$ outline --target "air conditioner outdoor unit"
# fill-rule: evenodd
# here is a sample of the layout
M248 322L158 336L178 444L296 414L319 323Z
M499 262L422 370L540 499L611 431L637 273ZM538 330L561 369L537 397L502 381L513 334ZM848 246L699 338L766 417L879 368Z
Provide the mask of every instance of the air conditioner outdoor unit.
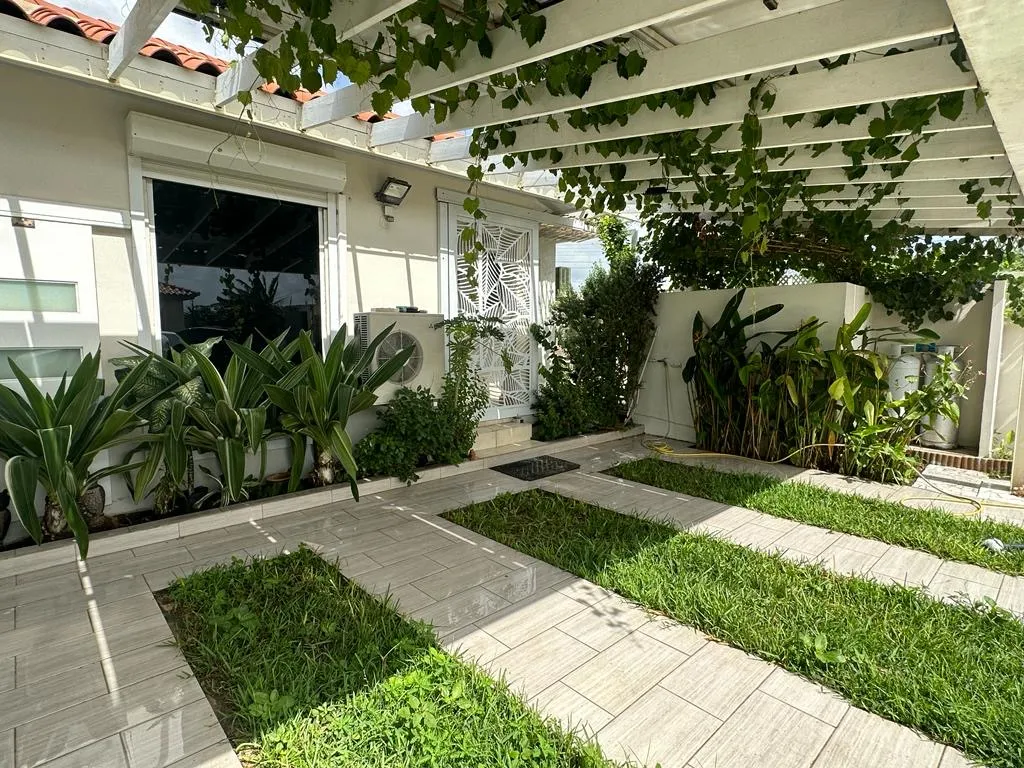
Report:
M374 311L355 314L354 330L356 338L363 349L367 348L371 341L389 326L394 324L393 328L380 345L371 364L372 371L406 347L413 346L413 352L407 363L385 384L376 390L378 405L389 402L397 390L403 387L411 388L424 387L439 395L445 367L444 333L442 329L431 327L443 320L443 316L431 314Z

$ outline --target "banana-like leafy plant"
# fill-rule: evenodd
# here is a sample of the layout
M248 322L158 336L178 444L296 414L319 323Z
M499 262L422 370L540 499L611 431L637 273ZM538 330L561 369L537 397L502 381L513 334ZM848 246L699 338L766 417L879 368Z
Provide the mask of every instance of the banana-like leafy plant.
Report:
M315 447L315 482L325 485L335 482L335 465L340 463L349 479L354 495L358 500L357 470L347 426L349 416L373 406L377 399L376 390L398 372L410 358L414 348L408 347L370 371L380 344L392 332L393 324L382 331L363 350L358 341L347 339L347 327L343 325L332 341L324 358L317 351L309 333L304 331L298 337L296 346L300 361L277 382L266 386L267 397L279 409L282 428L292 434L293 441L310 439ZM263 370L268 377L282 370L281 365L291 357L274 341L268 343L269 357L278 361L276 369L269 361L257 362L255 352L244 352L233 347L235 354L246 358L250 365ZM302 463L293 461L292 480L294 484L301 473ZM293 443L293 457L299 454Z
M131 404L134 391L147 374L150 363L145 361L136 366L123 377L111 394L104 396L104 381L99 377L100 359L98 351L86 355L70 380L65 375L54 395L44 394L14 362L9 363L22 389L22 394L0 385L0 457L6 460L4 475L14 511L36 543L43 541L44 529L36 510L35 497L38 486L43 486L49 505L55 505L75 537L82 558L87 557L90 521L82 506L83 496L107 476L125 471L125 466L115 465L96 470L91 467L100 452L138 437L135 432L147 424L140 414L151 401L145 399ZM48 516L46 533L52 534L57 526Z

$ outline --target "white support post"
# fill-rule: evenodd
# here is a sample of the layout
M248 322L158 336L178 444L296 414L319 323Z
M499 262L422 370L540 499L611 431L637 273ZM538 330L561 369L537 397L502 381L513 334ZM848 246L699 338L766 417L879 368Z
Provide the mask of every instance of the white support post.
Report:
M136 0L122 26L111 42L108 49L108 68L107 75L110 80L117 80L128 67L144 45L155 33L157 29L177 5L178 0Z
M414 138L425 138L437 133L462 130L508 122L543 117L547 115L772 70L865 49L889 46L952 32L953 24L944 0L917 0L913 3L894 3L890 0L845 0L648 54L646 68L641 75L627 79L619 77L614 67L605 67L593 76L591 87L581 100L573 95L552 96L543 86L531 90L530 96L513 109L505 109L496 101L482 99L437 125L432 114L409 116L373 125L370 144L376 146ZM749 85L743 89L749 100Z
M1011 474L1011 488L1016 490L1024 496L1024 376L1022 374L1019 394L1012 467Z
M992 306L989 321L988 348L985 367L983 403L979 443L979 456L986 457L991 455L995 431L996 405L998 397L999 365L1002 355L1002 350L1006 293L1006 280L996 280L992 289Z

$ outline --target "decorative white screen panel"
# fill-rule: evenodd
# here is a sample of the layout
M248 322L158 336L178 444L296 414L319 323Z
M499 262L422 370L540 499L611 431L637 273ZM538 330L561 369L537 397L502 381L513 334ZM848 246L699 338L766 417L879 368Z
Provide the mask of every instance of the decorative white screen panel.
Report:
M493 318L501 322L505 337L503 342L486 344L479 356L481 371L490 389L492 407L484 418L498 418L522 415L530 412L536 377L536 353L529 326L536 321L536 276L538 253L537 224L492 214L478 223L468 216L455 214L449 234L455 256L455 301L449 301L449 313ZM472 250L473 243L460 235L466 227L473 227L485 251L467 261L464 254Z

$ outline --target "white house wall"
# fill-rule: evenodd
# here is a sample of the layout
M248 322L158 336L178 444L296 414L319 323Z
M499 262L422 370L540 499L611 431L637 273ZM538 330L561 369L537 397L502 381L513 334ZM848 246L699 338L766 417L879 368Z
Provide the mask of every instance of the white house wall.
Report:
M1024 374L1024 328L1004 322L1002 352L999 367L999 378L996 401L994 430L997 436L1003 436L1016 428L1022 374Z
M692 327L697 311L710 325L716 322L729 299L735 294L734 290L667 292L660 296L657 312L657 334L644 377L634 418L650 434L691 441L696 437L686 387L681 377L682 367L693 354ZM845 282L812 286L779 286L748 289L740 310L743 315L774 304L784 304L784 310L755 328L748 329L748 335L760 331L785 331L794 329L804 320L812 316L827 323L819 332L826 347L831 347L838 326L851 319L862 304L863 288Z
M141 301L143 277L136 272L130 228L129 164L125 117L132 111L226 132L247 131L249 126L235 116L211 116L138 96L20 67L0 63L0 77L17 108L0 109L0 136L4 137L0 159L0 202L27 200L57 204L56 210L86 207L104 214L97 217L104 222L124 222L124 226L96 225L91 230L91 251L88 246L52 254L54 259L88 259L95 268L97 323L95 338L101 343L107 381L114 379L107 359L124 353L119 340L139 341L139 317L148 310ZM436 188L461 189L469 186L464 176L371 155L269 130L259 132L260 140L344 161L348 166L343 216L338 225L346 246L345 319L351 325L352 313L380 306L413 305L434 313L439 308L437 206ZM412 189L402 206L394 210L395 222L386 222L374 194L389 175L411 182ZM484 187L480 195L486 199L548 213L542 202L534 196L500 188ZM541 280L554 284L554 243L541 241ZM125 511L127 505L125 489L117 488L107 494L115 503L107 512Z

